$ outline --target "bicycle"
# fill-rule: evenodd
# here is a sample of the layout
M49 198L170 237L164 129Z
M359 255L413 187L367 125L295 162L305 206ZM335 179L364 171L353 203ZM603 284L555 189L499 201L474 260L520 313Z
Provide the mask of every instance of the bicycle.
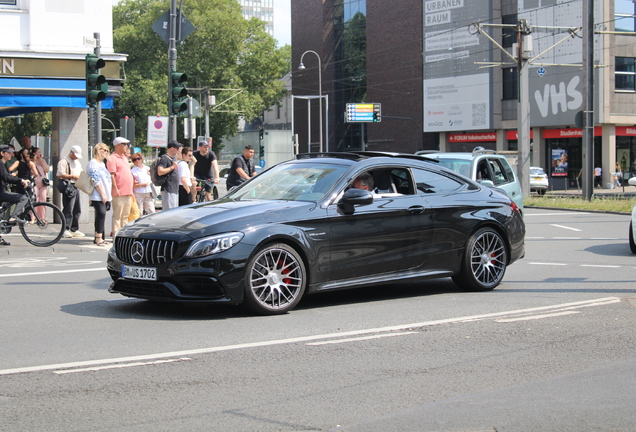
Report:
M211 189L212 200L215 200L219 198L218 190L214 183L211 179L197 179L197 183L196 190L197 192L195 202L199 203L208 201L205 193L205 189L204 185L206 185Z
M46 202L37 202L33 193L32 182L25 189L28 200L24 209L18 217L28 222L24 224L18 224L21 233L25 240L34 246L43 247L50 246L58 242L66 229L66 225L65 218L61 210L53 204ZM0 204L0 234L9 234L16 224L7 222L10 216L11 208L16 204L8 202ZM44 208L44 219L40 218L38 211L42 211Z

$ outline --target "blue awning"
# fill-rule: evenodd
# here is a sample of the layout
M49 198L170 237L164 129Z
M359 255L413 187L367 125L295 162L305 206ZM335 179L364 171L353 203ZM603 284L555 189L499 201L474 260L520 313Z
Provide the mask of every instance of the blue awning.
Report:
M45 79L11 78L0 78L0 106L9 109L0 109L0 117L32 112L40 112L47 111L54 107L87 108L85 96L85 80ZM102 108L111 110L114 106L113 97L107 97L102 103Z

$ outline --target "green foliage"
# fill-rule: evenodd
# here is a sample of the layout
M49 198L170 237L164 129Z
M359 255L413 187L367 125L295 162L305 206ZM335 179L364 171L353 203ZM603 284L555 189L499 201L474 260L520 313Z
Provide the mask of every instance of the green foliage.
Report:
M210 119L210 134L215 144L215 150L219 150L218 144L223 136L236 134L239 112L248 119L256 117L270 106L279 102L286 92L279 79L290 70L291 50L287 47L277 49L275 40L266 33L264 23L256 19L246 20L242 17L239 3L235 0L189 0L183 3L183 13L196 29L177 46L177 71L188 74L187 87L191 89L209 87L211 94L216 96L217 106L212 108ZM124 0L113 8L113 39L116 52L128 54L128 59L124 66L126 79L121 97L115 100L115 110L103 112L116 124L126 115L137 120L136 143L144 144L146 140L146 116L168 115L168 46L151 28L154 22L169 9L169 0ZM198 99L198 93L190 90L190 95ZM197 123L204 123L204 119L200 118ZM178 131L182 131L181 120Z
M42 112L38 113L29 113L22 116L20 124L16 123L16 118L0 118L0 144L9 144L13 136L19 143L23 136L29 136L36 135L47 136L51 133L52 127L51 112Z

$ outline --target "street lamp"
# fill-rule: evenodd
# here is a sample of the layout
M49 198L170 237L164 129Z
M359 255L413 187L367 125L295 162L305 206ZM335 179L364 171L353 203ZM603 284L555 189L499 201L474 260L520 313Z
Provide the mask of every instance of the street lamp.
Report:
M306 69L303 63L304 54L311 53L315 54L318 59L319 69L318 68L319 82L319 117L320 131L319 138L320 142L319 143L319 152L323 152L323 132L322 109L322 89L321 66L321 59L318 53L312 50L306 50L301 56L300 63L298 69L302 70ZM307 144L310 146L310 143Z

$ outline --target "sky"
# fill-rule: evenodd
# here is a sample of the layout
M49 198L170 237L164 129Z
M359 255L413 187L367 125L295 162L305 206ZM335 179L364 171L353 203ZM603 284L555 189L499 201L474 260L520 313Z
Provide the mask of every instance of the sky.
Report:
M291 45L291 19L290 4L291 0L274 0L274 37L278 42L278 47L287 44ZM112 4L115 5L121 0L112 0Z

